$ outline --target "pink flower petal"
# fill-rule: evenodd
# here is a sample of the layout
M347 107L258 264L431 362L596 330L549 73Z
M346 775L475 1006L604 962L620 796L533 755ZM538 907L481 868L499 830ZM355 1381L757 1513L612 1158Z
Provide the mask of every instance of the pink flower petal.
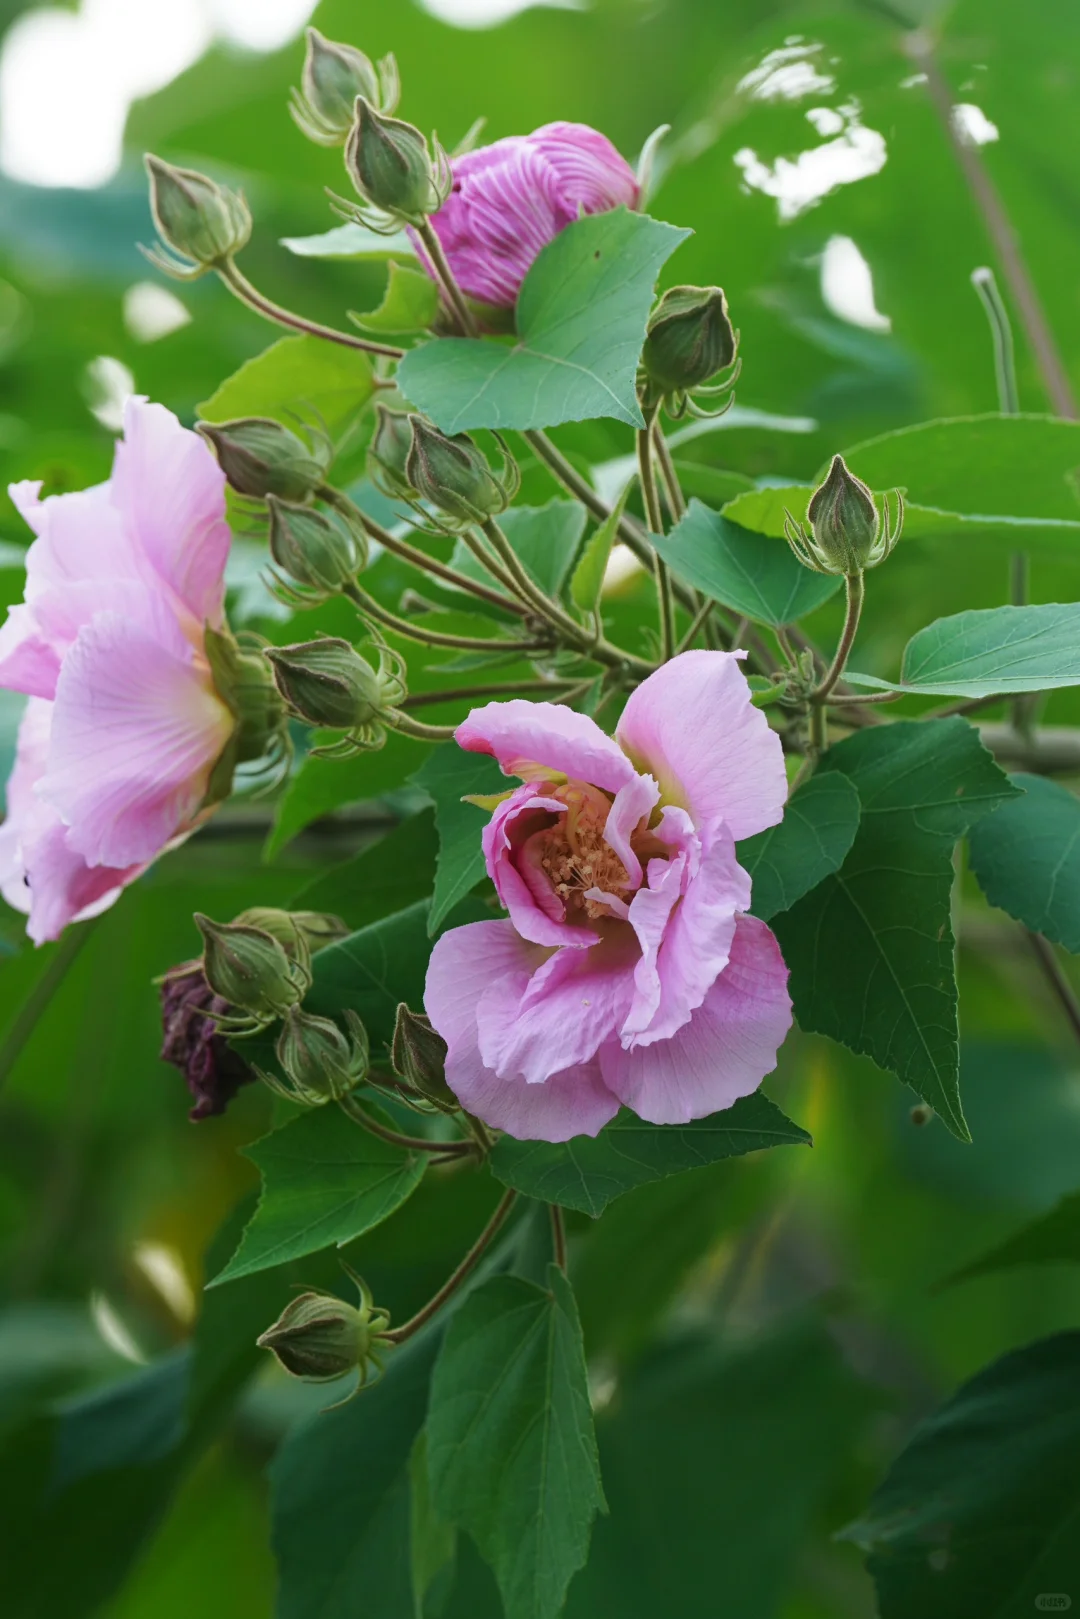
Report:
M735 653L687 651L658 668L630 695L615 734L640 769L657 777L665 801L684 806L699 829L722 817L736 842L780 821L788 792L780 738L770 729L763 712L751 706L750 691Z
M476 1014L479 1000L492 983L510 979L526 983L546 952L522 941L509 921L474 923L445 933L436 943L429 964L424 1004L433 1024L448 1042L447 1081L464 1106L490 1125L522 1139L563 1141L580 1134L594 1135L618 1112L618 1102L602 1083L598 1064L592 1063L554 1075L542 1084L529 1084L522 1078L501 1079L482 1062L477 1045Z
M191 654L174 622L170 637L157 635L115 613L102 613L83 629L65 658L57 686L48 769L39 791L57 808L69 828L68 845L90 863L124 867L154 858L175 835L189 828L205 796L209 773L232 733L232 718L212 687L208 672L180 656L177 641Z
M41 630L33 609L23 603L10 608L7 618L0 626L0 687L32 696L51 699L54 694L60 666L60 654L55 645Z
M479 1049L485 1064L501 1077L521 1077L531 1084L543 1083L555 1074L591 1061L602 1044L615 1035L625 1019L633 994L633 970L638 951L632 930L623 923L608 923L603 937L588 950L559 949L525 978L521 974L505 975L491 983L480 997L476 1009Z
M630 839L642 819L650 816L660 798L659 787L650 776L636 776L617 791L604 830L604 840L620 859L627 873L630 887L637 887L644 880L641 862L631 847Z
M26 521L38 537L27 551L26 599L32 606L43 593L86 580L144 580L146 569L136 543L111 499L110 485L103 484L37 501L40 484L25 483L9 487L9 494Z
M565 814L565 806L557 800L541 796L527 783L517 789L495 809L483 832L483 846L488 872L519 933L529 942L545 946L564 944L581 947L593 941L587 931L567 924L563 919L564 907L542 872L533 873L528 857L527 839L532 831L551 824L551 816Z
M111 486L113 500L138 538L139 546L160 579L166 582L199 624L220 625L224 590L223 578L231 537L225 518L225 478L210 448L198 434L182 427L170 410L135 396L125 406L124 439L117 444Z
M635 778L636 771L617 743L588 716L558 704L515 699L492 703L472 711L455 733L460 747L495 757L504 773L540 782L561 776L589 783L613 794Z
M628 1051L613 1042L601 1049L600 1062L604 1080L626 1105L643 1119L658 1124L681 1124L730 1107L737 1099L753 1092L773 1067L792 1020L786 968L771 929L755 918L743 915L738 919L728 965L691 1018L672 1038Z

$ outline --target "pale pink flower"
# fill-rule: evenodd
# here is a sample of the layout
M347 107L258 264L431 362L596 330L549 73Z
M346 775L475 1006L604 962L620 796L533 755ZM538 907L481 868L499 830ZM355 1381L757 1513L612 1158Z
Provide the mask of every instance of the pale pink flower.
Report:
M235 720L213 685L205 649L205 626L221 628L225 563L231 538L225 519L224 477L207 445L162 406L132 398L108 483L39 501L40 483L12 485L11 498L37 536L27 554L26 598L0 627L0 686L29 695L0 833L0 891L8 902L29 915L28 933L37 942L55 938L69 922L101 911L163 849L191 831L200 818L212 768L229 742Z
M598 1132L624 1103L645 1120L670 1125L709 1115L753 1091L773 1066L792 1019L786 971L771 930L748 914L751 880L736 860L735 843L780 821L787 791L780 741L754 706L736 654L693 650L665 663L631 694L613 739L590 718L560 705L515 700L477 708L455 733L462 748L494 755L504 772L524 780L496 808L482 836L488 871L510 917L452 929L436 943L428 971L425 1002L432 1023L448 1043L447 1080L466 1109L518 1138L556 1141Z
M460 287L473 298L498 307L514 306L523 280L539 251L579 215L606 212L622 204L635 209L641 193L633 170L604 135L584 125L557 121L524 136L509 137L467 153L452 161L453 191L431 221Z

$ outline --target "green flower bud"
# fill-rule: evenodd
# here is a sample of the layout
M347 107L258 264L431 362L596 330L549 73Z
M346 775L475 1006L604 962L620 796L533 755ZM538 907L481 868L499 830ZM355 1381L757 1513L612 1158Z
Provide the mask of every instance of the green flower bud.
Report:
M362 198L381 212L416 222L440 206L434 174L426 142L418 129L408 123L381 115L366 97L358 95L355 100L354 119L345 147L345 163L352 182Z
M299 1004L310 982L310 976L303 963L291 961L280 942L262 929L242 923L220 924L199 912L193 918L204 940L203 968L206 979L213 991L232 1006L250 1015L246 1022L263 1027Z
M366 537L361 529L347 532L342 525L309 507L283 501L271 493L266 501L269 514L269 548L274 561L288 578L308 590L325 595L334 594L353 579L366 560Z
M381 1368L380 1350L390 1319L386 1311L375 1308L370 1293L363 1282L350 1271L360 1290L360 1307L352 1305L332 1294L312 1290L300 1295L288 1304L278 1320L257 1339L258 1345L271 1351L288 1374L311 1381L330 1381L358 1369L361 1387L367 1380L371 1365Z
M267 648L266 655L272 664L280 693L294 713L312 725L350 731L377 723L384 711L404 695L400 681L373 668L348 641L327 637L279 648Z
M293 90L290 110L294 119L304 134L317 143L328 146L343 145L353 122L355 97L362 96L385 112L392 111L397 99L397 75L393 56L385 58L378 72L368 56L355 47L329 40L313 27L306 30L307 47L299 91Z
M341 918L333 914L310 911L289 911L279 908L258 906L246 909L234 919L236 923L259 929L278 940L291 960L306 960L314 952L347 936L351 929Z
M410 417L412 440L406 462L406 476L418 496L452 522L466 524L481 523L506 509L510 497L505 483L494 475L482 453L467 435L446 436L417 414Z
M365 1077L369 1062L369 1041L364 1026L353 1011L344 1012L348 1035L331 1019L304 1012L296 1005L285 1013L283 1025L274 1051L288 1082L288 1093L292 1099L310 1106L317 1106L349 1094Z
M412 1012L404 1002L398 1004L391 1053L392 1065L396 1074L410 1087L442 1110L449 1112L458 1111L460 1105L445 1080L446 1041L434 1029L426 1016Z
M148 254L153 262L170 273L193 278L207 269L223 264L246 245L251 233L252 219L243 197L197 172L168 164L149 153L144 159L150 180L150 206L161 240L179 256L179 262L161 254Z
M738 342L729 317L725 293L718 287L703 288L679 286L665 292L650 317L641 364L659 395L667 396L688 393L734 362Z
M273 495L294 503L310 500L323 483L331 458L329 445L318 444L312 450L291 430L271 418L244 418L222 423L197 423L197 430L213 447L230 486L239 494L258 499Z
M891 509L887 495L883 500L883 512L879 514L872 492L865 483L850 472L841 455L835 455L824 483L813 492L808 507L809 528L797 522L790 512L786 514L785 536L799 560L816 571L853 578L887 558L901 535L905 506L900 491L894 491L895 515Z
M406 464L412 444L411 416L378 403L375 408L376 423L367 458L368 477L387 498L409 500L415 495L406 475Z

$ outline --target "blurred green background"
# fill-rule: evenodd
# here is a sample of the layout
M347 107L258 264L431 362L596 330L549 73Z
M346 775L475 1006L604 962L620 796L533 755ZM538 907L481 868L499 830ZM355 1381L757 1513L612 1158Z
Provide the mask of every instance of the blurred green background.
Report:
M958 898L964 1098L975 1144L911 1123L911 1097L890 1078L822 1041L793 1037L768 1090L816 1144L648 1186L573 1230L572 1270L584 1321L613 1518L598 1525L593 1560L570 1593L573 1619L633 1619L640 1612L735 1619L858 1619L875 1611L858 1552L832 1535L858 1513L913 1420L1001 1351L1078 1320L1080 1279L1066 1267L1014 1272L939 1290L940 1279L1080 1183L1080 1062L1016 928L962 882ZM574 9L532 8L492 26L457 26L406 0L324 0L312 18L327 35L399 57L406 115L453 144L482 112L492 138L563 117L595 124L632 158L656 124L671 123L652 212L696 232L668 269L676 280L722 283L741 333L744 365L734 416L685 450L686 459L755 477L808 479L829 452L905 422L995 409L993 354L969 273L993 252L905 44L912 27L936 30L938 59L1016 227L1075 389L1080 388L1080 9L1068 0L783 4L776 0L592 0ZM266 807L247 802L160 864L93 930L44 1018L12 1063L0 1101L0 1434L45 1402L164 1353L187 1337L208 1240L256 1177L237 1149L266 1129L270 1102L252 1089L225 1118L190 1126L180 1077L159 1063L153 975L194 952L193 909L226 918L249 903L280 903L380 829L377 805L344 827L319 821L265 864ZM134 245L153 239L139 159L145 148L243 186L257 218L245 271L275 299L328 321L378 302L383 271L292 257L278 243L334 223L323 187L340 185L340 156L308 145L285 111L302 52L296 39L272 53L216 42L176 79L129 110L120 172L97 187L40 186L0 174L0 481L42 477L49 492L75 488L108 474L116 392L131 384L192 421L196 404L274 335L210 279L179 287L151 272ZM280 1435L313 1401L266 1374L186 1477L101 1612L113 1619L269 1619L274 1607L265 1470ZM980 535L903 545L871 589L859 667L892 667L907 636L933 615L1006 600L1007 553ZM489 1192L434 1184L349 1255L395 1311L418 1302L472 1237ZM10 913L0 933L0 1040L9 1037L57 949L28 950ZM35 1546L16 1516L0 1532L5 1564L71 1552L70 1591L40 1613L81 1615L81 1540ZM1080 567L1059 539L1033 555L1033 600L1075 599ZM5 496L0 501L0 583L6 603L21 596L24 530ZM446 1613L480 1619L494 1610L488 1575L465 1558ZM562 444L603 461L632 448L617 423L558 432ZM0 66L0 128L21 174L11 107L33 92ZM1023 341L1018 373L1024 409L1048 408ZM0 693L0 763L7 767L19 705ZM129 0L129 28L169 14L172 0ZM7 0L0 22L25 41L29 12ZM302 1280L333 1283L326 1257L304 1267ZM21 1482L19 1456L1 1466L13 1498ZM705 1359L680 1347L691 1334L712 1345ZM1050 717L1080 718L1061 696Z

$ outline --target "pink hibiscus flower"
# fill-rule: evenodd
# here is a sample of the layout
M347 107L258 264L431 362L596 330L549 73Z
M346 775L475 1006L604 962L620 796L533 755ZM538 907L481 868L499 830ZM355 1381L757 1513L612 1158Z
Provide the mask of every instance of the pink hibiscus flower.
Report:
M108 483L39 501L40 483L12 485L11 498L37 536L28 552L25 599L0 627L0 686L29 695L0 831L0 891L10 904L28 914L28 933L37 942L56 938L68 923L105 909L162 849L190 833L201 817L211 772L233 734L234 717L214 686L205 650L205 626L220 628L230 534L225 519L224 477L207 445L162 406L132 398Z
M792 1021L786 970L770 928L747 914L751 881L736 860L735 843L780 821L787 792L781 744L752 700L736 654L693 650L666 663L631 694L613 739L587 717L560 705L515 700L477 708L455 733L462 748L494 755L504 772L524 780L496 808L482 838L487 867L510 917L451 929L435 945L427 976L425 1009L448 1046L446 1079L466 1109L518 1138L557 1141L600 1131L624 1103L645 1120L672 1125L710 1114L754 1091L771 1068Z
M557 121L524 136L508 137L453 160L453 189L445 204L430 219L459 285L468 295L494 306L513 308L526 273L542 248L581 214L604 213L622 204L635 209L641 192L633 170L604 135L584 125Z

